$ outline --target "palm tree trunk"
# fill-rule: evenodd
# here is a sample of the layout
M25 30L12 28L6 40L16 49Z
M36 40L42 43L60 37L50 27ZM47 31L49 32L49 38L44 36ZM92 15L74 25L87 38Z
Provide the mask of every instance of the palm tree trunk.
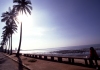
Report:
M6 43L5 46L4 53L6 53Z
M5 47L5 54L7 51L7 46L8 42L6 42Z
M4 45L2 45L0 50L2 51L0 52L4 52Z
M22 23L21 21L20 32L20 37L19 46L17 51L16 56L19 57L19 54L21 46L22 36Z
M9 38L9 42L8 53L9 55L9 53L10 49L9 51L10 47L10 36Z
M11 36L11 48L10 55L12 55L12 33Z
M11 50L10 55L12 55L12 32L11 35ZM12 28L12 22L11 24L11 30Z
M6 42L5 53L7 53L7 49L8 41Z

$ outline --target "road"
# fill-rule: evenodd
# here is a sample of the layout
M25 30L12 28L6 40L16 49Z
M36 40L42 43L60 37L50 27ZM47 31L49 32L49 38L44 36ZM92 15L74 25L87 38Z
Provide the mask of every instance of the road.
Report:
M3 53L0 52L0 70L28 70L24 68L22 67L24 66L21 66L16 62L11 59L3 54ZM21 67L23 68L20 68Z

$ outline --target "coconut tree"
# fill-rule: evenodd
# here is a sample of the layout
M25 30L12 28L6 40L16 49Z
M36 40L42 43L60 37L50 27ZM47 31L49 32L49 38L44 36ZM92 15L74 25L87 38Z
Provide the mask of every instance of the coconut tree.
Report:
M11 50L10 54L12 54L12 34L14 34L14 32L17 32L17 24L16 26L15 22L12 22L10 26L9 27L11 38Z
M8 44L6 44L8 40L6 35L2 33L1 40L2 38L1 45L4 49L4 44L5 46L5 50L4 51L6 54L7 45Z
M2 38L2 42L0 43L4 43L2 45L4 48L4 44L5 46L7 42L9 37L9 31L7 26L5 26L1 29L3 29L3 32L1 38ZM5 53L7 48L8 47L5 47Z
M3 48L2 41L0 44L0 51L5 53L5 50Z
M25 13L27 15L28 12L31 16L31 12L32 8L30 5L31 5L31 1L29 0L13 0L13 3L17 3L18 4L13 6L13 7L15 11L22 14ZM19 54L21 46L22 34L22 23L21 21L20 30L20 38L18 50L16 56L19 57Z
M8 37L9 37L9 42L10 42L10 37L11 37L11 54L12 54L12 34L17 30L17 26L15 20L16 19L16 12L14 11L14 9L12 9L9 7L9 11L6 11L6 12L2 13L2 16L1 17L2 17L1 22L6 22L6 26L3 29L5 29L5 31L8 31L9 36ZM10 47L10 43L9 43L9 47ZM9 29L7 30L7 29Z
M9 53L10 48L9 50L10 46L10 42L11 44L10 37L11 39L10 29L10 25L7 25L2 28L4 31L3 32L6 37L7 39L8 37L9 42L8 53Z
M0 51L5 52L3 48L3 42L1 41L0 45L0 49L2 46L2 50L1 48Z
M5 44L6 45L5 48L5 53L7 49L8 38L10 37L8 37L9 35L8 27L6 26L5 26L1 29L3 29L2 36L1 35L2 43L1 41L3 48Z
M8 50L11 48L11 50L10 54L12 54L12 35L17 29L17 25L12 22L12 23L3 27L4 32L3 30L4 37L5 36L3 40L6 38L7 39L9 39L9 46ZM10 46L11 44L11 47ZM9 54L9 51L8 52Z
M4 30L2 34L3 34L2 38L3 36L3 40L4 44L7 44L7 40L9 39L9 47L8 50L11 48L11 51L10 54L12 54L12 47L13 46L10 47L11 44L12 46L12 38L12 34L15 33L13 32L17 30L17 26L14 24L10 24L12 25L7 25L3 27L3 31ZM9 53L9 51L7 52Z

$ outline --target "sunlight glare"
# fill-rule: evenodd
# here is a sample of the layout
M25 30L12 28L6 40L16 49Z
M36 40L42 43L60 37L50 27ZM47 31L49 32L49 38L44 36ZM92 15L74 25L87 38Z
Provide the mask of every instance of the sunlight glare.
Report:
M20 24L20 22L25 23L32 23L32 16L28 14L26 15L25 13L21 14L19 12L19 16L18 14L17 18L19 22Z

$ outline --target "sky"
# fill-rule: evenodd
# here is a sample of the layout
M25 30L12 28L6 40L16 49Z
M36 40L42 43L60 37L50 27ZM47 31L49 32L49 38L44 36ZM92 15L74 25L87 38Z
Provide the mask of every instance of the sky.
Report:
M81 45L96 44L100 44L100 0L31 0L33 9L32 11L32 15L30 16L18 17L23 20L23 27L22 42L21 49L41 49L50 48L61 47L76 46ZM0 15L4 12L8 10L8 8L13 6L13 0L0 0ZM18 29L17 33L13 34L13 49L17 48L18 47L20 34L19 33L20 28L20 24L18 24ZM0 22L0 37L2 34L2 28L5 24L6 23ZM0 18L1 20L1 16ZM0 40L1 42L1 38Z

